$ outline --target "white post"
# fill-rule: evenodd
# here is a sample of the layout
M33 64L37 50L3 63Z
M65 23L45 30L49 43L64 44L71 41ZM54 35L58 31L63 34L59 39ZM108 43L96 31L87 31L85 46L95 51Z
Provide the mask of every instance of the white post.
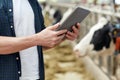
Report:
M87 57L81 58L79 59L82 60L86 68L95 78L95 80L110 80L110 79L98 66L94 63L90 57L86 56Z

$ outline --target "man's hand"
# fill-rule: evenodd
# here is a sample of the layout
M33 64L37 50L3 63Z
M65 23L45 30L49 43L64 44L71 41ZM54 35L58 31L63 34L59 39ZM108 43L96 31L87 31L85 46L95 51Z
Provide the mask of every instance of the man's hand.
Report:
M47 47L45 46L41 47L44 49L42 50L47 50L52 48L56 46L57 45L58 45L66 39L64 39L65 35L65 33L62 37L62 39L55 45L51 47Z
M68 31L66 35L66 37L68 40L72 40L72 41L76 39L78 37L80 28L80 24L78 22L77 25L72 27L73 31L72 32Z
M40 45L47 48L51 48L62 42L62 40L65 35L66 32L67 34L67 30L54 31L59 27L59 22L58 24L48 27L39 33L37 35L37 43L36 41L37 45L39 41L39 45Z

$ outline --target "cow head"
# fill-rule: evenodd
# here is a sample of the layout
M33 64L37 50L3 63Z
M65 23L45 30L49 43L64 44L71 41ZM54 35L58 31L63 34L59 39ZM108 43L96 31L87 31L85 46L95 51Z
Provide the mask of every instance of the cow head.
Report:
M110 34L109 34L113 28L113 26L106 20L108 19L102 18L101 18L96 25L93 26L85 37L75 46L74 51L78 54L76 55L82 56L86 55L88 53L97 53L102 51L102 52L110 48L111 46L111 40L112 42L111 38Z
M89 41L91 42L89 43L94 45L94 48L93 49L97 51L99 51L103 49L103 47L108 48L110 48L111 38L110 34L112 27L112 26L109 22L102 27L104 28L101 28L95 31L93 36L92 37L91 41Z

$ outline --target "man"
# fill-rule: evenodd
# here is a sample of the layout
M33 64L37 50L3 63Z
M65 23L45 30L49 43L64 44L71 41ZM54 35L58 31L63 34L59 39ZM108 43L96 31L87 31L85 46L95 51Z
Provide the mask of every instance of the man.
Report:
M79 24L77 24L77 29L74 25L73 28L73 32L67 32L67 30L55 31L56 28L59 27L60 24L59 23L45 29L44 24L43 15L42 17L41 9L37 1L38 0L0 0L0 80L44 80L44 66L43 59L42 48L44 49L48 49L53 47L57 45L63 41L63 37L66 36L67 39L72 40L73 40L78 36Z

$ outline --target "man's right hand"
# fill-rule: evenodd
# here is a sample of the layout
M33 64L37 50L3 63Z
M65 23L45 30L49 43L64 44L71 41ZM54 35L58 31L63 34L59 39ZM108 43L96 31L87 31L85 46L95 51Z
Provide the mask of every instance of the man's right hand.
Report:
M62 42L63 37L64 38L66 32L67 34L67 30L54 31L59 27L60 24L58 23L56 24L52 26L48 27L37 34L36 33L37 37L37 44L44 47L48 47L51 48L55 46L61 42Z

